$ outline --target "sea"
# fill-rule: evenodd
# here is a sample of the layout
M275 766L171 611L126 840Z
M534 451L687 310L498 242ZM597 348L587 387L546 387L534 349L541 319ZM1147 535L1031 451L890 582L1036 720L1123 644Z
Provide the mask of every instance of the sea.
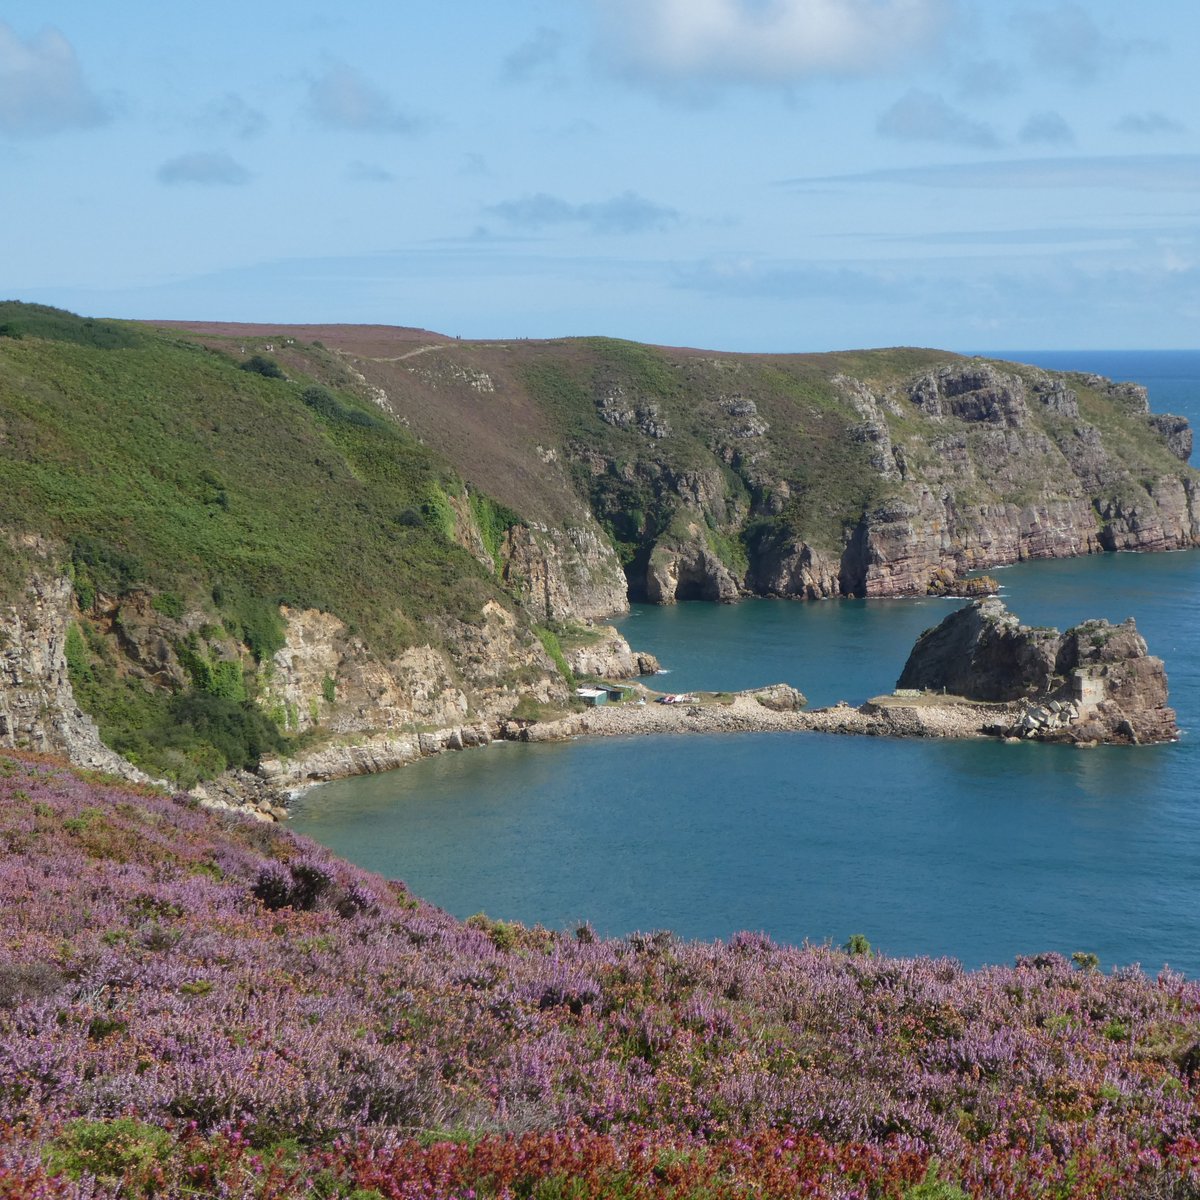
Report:
M311 790L296 802L292 826L365 867L404 881L415 893L461 917L477 913L565 930L587 923L602 935L668 929L685 938L725 939L741 929L763 932L781 943L841 943L856 933L887 954L949 956L972 968L1048 951L1095 953L1105 968L1134 965L1200 975L1200 551L1155 555L1116 554L1017 565L994 572L1008 606L1027 624L1066 627L1086 618L1134 616L1152 651L1164 659L1183 737L1171 746L1085 749L985 741L923 741L802 734L747 734L582 740L552 745L503 744L439 757L392 773L340 781ZM799 687L814 705L862 699L891 690L915 638L962 601L916 599L639 606L617 624L636 647L656 654L668 669L663 688L729 690L783 681ZM988 354L1057 369L1091 371L1148 385L1153 410L1181 413L1200 426L1200 352L1081 352Z

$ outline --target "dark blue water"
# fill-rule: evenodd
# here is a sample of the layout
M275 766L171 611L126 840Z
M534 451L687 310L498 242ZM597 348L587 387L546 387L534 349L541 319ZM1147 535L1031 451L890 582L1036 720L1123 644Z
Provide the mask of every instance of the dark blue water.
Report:
M1165 658L1185 740L1174 746L1090 750L983 742L924 742L796 734L582 741L558 746L504 745L440 758L388 775L344 781L311 791L298 805L294 826L361 864L407 881L414 890L462 917L476 911L563 928L586 919L608 934L664 927L690 937L726 937L740 929L764 930L781 941L842 941L857 931L891 954L949 954L971 966L1044 950L1093 951L1108 965L1136 962L1200 975L1200 636L1196 624L1200 553L1116 556L1016 566L998 573L1011 606L1027 623L1066 626L1086 617L1135 615L1153 651ZM756 602L730 608L699 604L639 609L624 622L629 636L671 666L670 687L736 688L782 679L800 686L815 703L859 699L891 688L916 633L942 618L948 601ZM1196 388L1169 407L1195 414ZM1155 409L1167 409L1148 377Z

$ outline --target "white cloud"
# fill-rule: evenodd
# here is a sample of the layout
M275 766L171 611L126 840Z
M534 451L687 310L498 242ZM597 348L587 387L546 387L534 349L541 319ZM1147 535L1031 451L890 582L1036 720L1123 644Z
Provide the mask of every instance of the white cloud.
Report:
M225 152L196 152L179 156L162 164L157 171L158 181L170 185L193 184L205 186L236 186L248 183L251 177L249 171Z
M415 133L422 127L423 121L399 108L389 96L353 68L343 63L336 63L309 85L308 106L310 114L317 122L330 128L359 132L378 133Z
M634 77L665 84L726 82L784 84L818 74L858 74L884 67L935 44L948 23L954 0L594 0L600 10L606 51L619 70Z
M564 225L584 225L594 232L628 234L663 230L677 223L681 216L675 209L657 204L629 190L619 196L603 201L574 204L553 195L539 193L489 206L487 211L518 227L533 230Z
M96 126L109 118L105 106L89 88L71 43L57 30L48 27L27 42L21 40L10 25L0 20L0 133L16 136L41 136L69 129Z
M1182 123L1160 112L1154 111L1124 114L1114 127L1120 132L1137 136L1148 136L1183 132L1185 128Z
M1032 114L1026 121L1019 132L1019 139L1025 143L1036 143L1058 145L1066 145L1074 142L1074 133L1063 117L1052 110Z
M975 120L948 104L943 97L913 88L881 115L877 123L877 130L882 135L906 141L929 141L989 148L999 145L999 139L991 127Z
M783 186L807 186L834 183L859 184L904 184L929 187L956 188L1075 189L1116 188L1130 191L1200 193L1200 155L1130 155L1124 156L1062 157L882 169L850 175L794 178L782 181Z
M502 69L503 79L512 82L524 81L557 61L563 44L563 35L557 30L541 27L528 39L505 57Z

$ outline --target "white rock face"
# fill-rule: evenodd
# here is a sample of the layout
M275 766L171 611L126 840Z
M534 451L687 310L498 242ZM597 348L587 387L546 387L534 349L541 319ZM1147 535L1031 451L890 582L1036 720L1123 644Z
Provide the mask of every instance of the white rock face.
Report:
M73 693L66 661L66 640L73 618L72 587L69 580L55 570L47 547L38 540L28 539L22 542L22 550L32 551L45 565L30 576L22 602L0 609L0 746L63 754L78 766L107 772L138 783L159 783L103 745L94 721L80 710Z

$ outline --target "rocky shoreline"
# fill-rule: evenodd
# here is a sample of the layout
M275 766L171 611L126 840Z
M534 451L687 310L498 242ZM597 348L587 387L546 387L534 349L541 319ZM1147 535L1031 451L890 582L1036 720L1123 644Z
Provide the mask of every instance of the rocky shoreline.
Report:
M1061 635L1056 630L1023 626L997 597L989 597L958 610L918 639L894 692L853 707L845 702L808 712L801 692L784 683L743 691L664 696L639 681L618 690L610 703L604 688L580 693L601 704L549 720L527 721L510 718L424 733L378 735L327 746L296 759L263 761L248 799L259 813L279 820L279 807L261 793L290 797L317 782L395 768L447 750L483 745L499 738L530 743L560 741L578 737L797 732L912 738L996 738L1013 742L1032 740L1091 746L1101 744L1150 744L1179 738L1174 711L1167 705L1167 679L1161 660L1151 656L1132 619L1116 627L1105 621L1087 621ZM235 781L216 802L236 805L240 785ZM625 652L615 664L631 669L636 656Z
M855 708L845 702L810 711L776 709L763 703L760 689L673 705L625 703L595 709L554 721L541 723L521 731L520 740L532 742L552 741L581 736L628 736L696 733L713 734L748 732L811 732L851 735L933 738L966 738L986 736L985 729L1013 717L1014 707L1007 704L981 704L952 697L916 698L879 697Z
M1018 706L1011 704L983 704L954 697L877 697L856 708L846 703L802 712L803 697L787 684L735 693L707 693L678 704L655 703L658 694L639 685L641 703L634 699L536 723L510 720L403 735L383 734L325 747L304 756L286 760L264 760L258 775L230 774L196 790L197 799L208 807L248 810L264 819L285 820L287 804L312 786L342 778L397 769L447 751L484 746L498 739L534 743L565 741L580 737L604 737L761 732L810 732L845 735L917 738L974 738L987 736L987 728L1014 720Z

